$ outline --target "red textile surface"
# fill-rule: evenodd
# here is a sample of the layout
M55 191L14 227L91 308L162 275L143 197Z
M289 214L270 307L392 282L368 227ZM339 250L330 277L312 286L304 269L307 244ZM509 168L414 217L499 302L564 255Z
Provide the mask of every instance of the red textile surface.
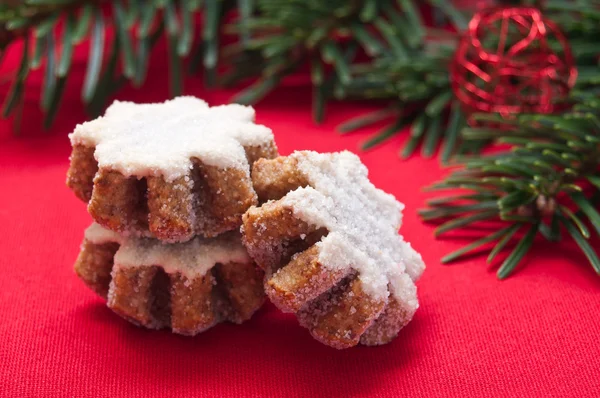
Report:
M0 397L57 396L119 397L124 396L246 396L250 397L361 396L600 396L600 347L598 329L600 322L600 282L576 248L540 243L513 277L501 283L479 255L454 266L442 266L438 259L465 240L434 240L431 226L422 224L415 213L427 197L420 188L444 176L437 159L425 160L418 155L402 163L396 153L407 136L397 137L376 150L360 154L377 186L395 195L407 205L402 233L423 255L428 267L418 285L421 307L412 321L391 344L376 348L359 347L338 352L313 340L291 315L281 314L269 303L243 326L223 324L193 338L137 328L115 315L77 279L72 270L85 227L91 222L84 207L64 185L70 149L66 134L85 118L79 99L86 49L78 52L57 123L47 135L42 131L38 100L43 73L37 71L28 82L22 138L15 138L10 121L0 121ZM315 126L310 117L310 92L305 86L290 84L257 105L258 121L273 128L281 153L286 154L297 148L324 151L354 149L373 129L343 138L334 132L334 127L345 119L374 108L375 104L332 104L326 124ZM163 48L153 57L149 81L142 90L124 89L118 99L157 101L167 98L166 55ZM187 80L187 93L204 97L212 104L227 102L232 92L206 92L198 79ZM0 76L0 93L3 98L9 87L8 71L14 69L20 51L14 47Z

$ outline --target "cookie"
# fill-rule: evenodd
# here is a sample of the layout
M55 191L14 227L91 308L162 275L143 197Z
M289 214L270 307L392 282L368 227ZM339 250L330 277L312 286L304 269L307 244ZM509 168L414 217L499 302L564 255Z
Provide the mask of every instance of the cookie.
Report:
M260 200L268 202L259 207L251 207L243 216L242 239L250 255L265 272L265 291L273 303L284 312L295 313L301 325L309 329L314 338L326 344L339 349L361 344L378 345L390 342L411 319L419 306L414 282L419 278L425 267L420 255L398 234L403 206L392 196L374 187L368 178L368 172L357 156L349 152L326 154L304 151L270 160L259 160L253 165L252 175L254 186Z
M95 223L86 230L80 253L75 264L75 271L82 281L107 301L107 305L116 313L132 323L154 329L170 328L173 332L185 335L194 335L205 330L222 321L241 323L250 318L263 304L265 297L262 284L264 273L254 265L241 243L239 232L230 232L211 239L197 237L185 243L166 244L151 238L124 237Z
M79 198L88 203L88 210L96 222L111 230L125 234L150 237L169 242L183 242L197 235L213 237L221 233L239 228L242 215L251 205L257 204L257 197L250 178L250 167L258 158L272 158L278 155L271 130L253 122L255 113L252 108L239 105L229 105L210 107L203 101L192 97L179 97L164 103L152 104L139 104L115 101L102 117L79 125L69 137L73 148L66 183Z

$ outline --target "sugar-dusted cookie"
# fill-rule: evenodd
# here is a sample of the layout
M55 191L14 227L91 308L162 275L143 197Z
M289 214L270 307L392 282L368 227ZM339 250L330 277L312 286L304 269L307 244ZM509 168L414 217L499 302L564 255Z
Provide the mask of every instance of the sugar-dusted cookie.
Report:
M349 152L326 154L304 151L271 160L259 160L254 164L252 175L255 189L261 201L269 201L259 207L251 207L244 216L242 230L244 243L250 255L265 271L265 290L272 302L283 311L296 313L300 323L307 328L316 339L335 348L347 348L357 344L376 345L390 342L412 318L418 306L415 283L425 268L421 256L398 234L403 206L392 196L374 187L368 179L368 172L357 156Z
M240 227L242 213L258 202L250 178L250 167L259 158L272 158L278 155L271 130L254 122L254 110L250 107L231 105L209 107L204 101L191 97L179 97L164 103L142 104L115 101L107 110L103 117L78 125L70 137L73 149L66 183L79 198L89 203L87 208L95 221L107 228L122 233L153 237L170 242L187 241L197 234L209 237Z
M96 224L92 224L86 231L80 253L75 264L75 272L90 288L107 300L108 307L127 320L152 329L171 328L173 332L186 335L195 335L222 321L241 323L250 318L263 303L265 298L262 283L264 273L255 266L241 243L239 233L230 232L211 239L198 237L184 243L166 244L151 238L125 238Z

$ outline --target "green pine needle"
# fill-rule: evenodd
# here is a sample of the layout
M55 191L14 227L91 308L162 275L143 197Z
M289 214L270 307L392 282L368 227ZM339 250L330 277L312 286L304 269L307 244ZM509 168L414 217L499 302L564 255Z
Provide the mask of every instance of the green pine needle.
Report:
M511 253L506 259L500 267L497 273L498 279L504 279L511 275L514 270L518 264L522 259L531 247L536 234L538 231L538 224L533 224L530 228L526 235L522 238L514 249Z
M103 17L101 10L95 8L94 13L91 37L89 61L83 85L82 98L88 104L94 96L97 88L100 75L103 57L105 34Z
M504 248L521 227L523 225L519 223L515 223L505 229L505 233L503 237L499 240L495 247L492 250L486 260L490 264L495 258Z
M372 112L368 114L359 116L344 123L338 126L338 130L341 134L345 134L353 132L357 130L378 122L382 121L389 118L397 113L397 111L393 109L385 109L378 111Z
M30 40L28 36L24 41L23 54L16 78L7 96L3 105L2 112L3 117L7 117L15 108L21 99L24 91L24 83L28 73L29 65L29 58Z
M577 244L585 254L596 273L600 276L600 259L595 251L586 239L580 232L581 231L572 224L569 220L562 218L562 221L570 235L571 235Z
M472 243L456 251L445 256L440 261L445 264L452 262L460 258L478 248L484 245L499 239L506 235L510 232L512 226L510 226L495 232Z

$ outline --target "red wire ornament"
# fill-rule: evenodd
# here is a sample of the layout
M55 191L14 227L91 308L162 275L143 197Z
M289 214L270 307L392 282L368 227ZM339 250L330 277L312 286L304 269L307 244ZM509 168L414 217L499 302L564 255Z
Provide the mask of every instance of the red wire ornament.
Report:
M514 8L490 9L477 13L471 20L467 30L461 39L451 66L451 85L456 97L462 102L468 112L493 112L505 115L517 113L551 113L563 105L577 78L577 72L568 42L555 24L543 17L540 11L534 8Z

